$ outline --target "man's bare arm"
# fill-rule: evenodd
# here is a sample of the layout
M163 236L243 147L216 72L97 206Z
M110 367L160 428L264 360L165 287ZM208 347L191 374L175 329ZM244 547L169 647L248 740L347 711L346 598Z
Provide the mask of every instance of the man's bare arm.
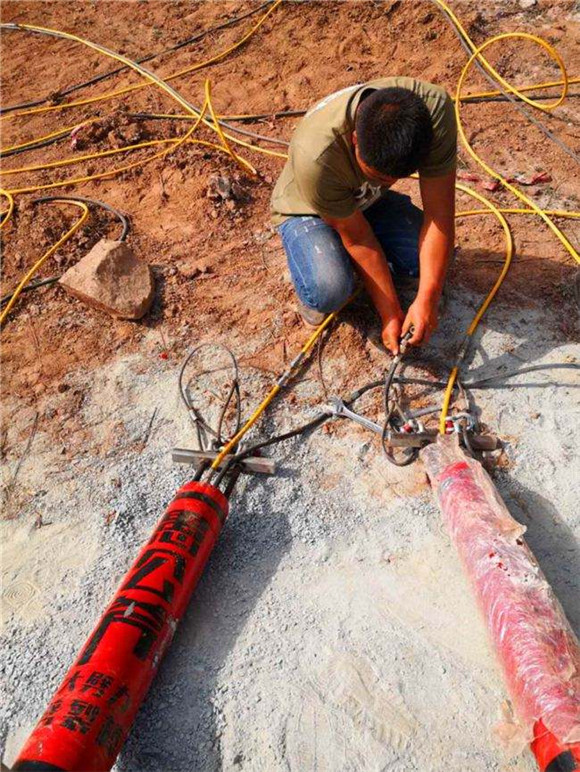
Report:
M348 217L339 219L326 217L323 219L338 232L344 245L354 262L381 318L383 327L382 338L386 347L394 353L398 353L402 322L404 318L385 255L371 227L362 212L358 211Z
M431 333L437 326L438 306L445 280L449 260L454 244L455 196L455 171L442 177L420 179L420 186L423 205L424 219L419 241L420 279L418 294L414 302L409 309L403 325L403 335L412 325L415 331L409 343L416 344L427 342Z

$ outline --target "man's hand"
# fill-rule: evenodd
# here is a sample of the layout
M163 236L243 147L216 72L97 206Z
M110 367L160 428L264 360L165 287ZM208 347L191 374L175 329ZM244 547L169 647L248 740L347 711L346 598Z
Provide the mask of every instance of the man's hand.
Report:
M381 336L383 343L388 350L394 355L399 354L400 342L403 332L403 328L402 326L405 319L403 312L399 309L399 312L392 316L383 320L383 327Z
M409 340L409 344L416 345L427 343L433 331L437 328L438 318L438 300L424 300L417 298L409 308L402 326L402 335L405 335L408 330L413 326L414 330L412 337Z

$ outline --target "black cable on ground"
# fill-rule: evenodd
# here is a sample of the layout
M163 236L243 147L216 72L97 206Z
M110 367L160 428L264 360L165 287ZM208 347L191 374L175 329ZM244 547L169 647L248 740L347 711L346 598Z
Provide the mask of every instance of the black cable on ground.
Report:
M99 207L115 215L121 223L121 232L117 240L123 242L125 241L130 229L130 224L128 218L118 210L106 203L95 199L77 196L69 196L62 195L58 196L47 196L32 200L33 204L62 201L79 201L92 206ZM60 276L56 276L32 282L24 287L20 292L28 292L44 286L55 284L59 280ZM0 298L0 308L8 303L12 298L14 293L10 293Z
M60 277L56 276L36 281L37 282L32 282L25 286L21 291L21 293L28 292L39 288L43 286L47 286L58 282ZM10 293L0 298L0 307L2 307L8 303L12 298L14 293Z
M56 30L38 29L28 29L24 27L20 27L17 23L0 23L0 29L4 29L24 31L35 34L45 35L61 39L68 39L64 34ZM218 119L219 125L230 130L258 140L271 142L285 146L289 144L283 140L269 137L242 129L237 128L226 122ZM138 62L133 62L140 73L147 76L152 80L156 77L153 72L141 67ZM165 83L165 89L174 94L183 103L184 99L169 85ZM186 100L185 101L188 107L199 116L202 111ZM98 47L103 51L113 54L115 53L103 46ZM24 148L18 148L18 150L24 150Z
M502 388L502 385L494 385L494 381L510 379L519 375L545 370L554 369L563 369L580 370L580 364L574 363L549 363L543 364L533 365L504 373L499 373L489 377L475 381L462 381L462 386L469 390L477 389ZM448 385L446 381L433 380L403 376L396 376L392 382L396 383L414 385L428 386L440 388L444 388ZM507 384L503 388L509 388L526 387L538 385L542 386L547 384L540 383L538 384L517 384L513 385ZM375 387L382 384L382 382L375 382Z
M42 141L29 143L24 146L1 152L0 155L2 158L42 148L56 143L65 140L70 136L70 132L67 130L60 134Z
M129 232L130 226L128 218L117 209L106 203L95 199L78 196L70 196L60 195L58 196L46 196L32 200L32 204L56 201L79 201L89 205L99 207L111 213L117 217L121 225L121 232L117 240L123 242L125 241Z
M4 114L18 110L31 108L48 103L74 92L88 87L129 69L127 66L122 66L96 76L89 80L69 87L42 99L26 103L4 107L0 107L0 114ZM270 4L270 0L247 12L206 30L167 48L134 61L139 64L150 61L157 57L177 50L198 41L209 34L221 30L257 13Z
M502 94L500 95L478 96L470 97L467 95L463 96L461 100L463 102L475 103L496 102L506 102L511 101L508 96ZM542 101L553 99L553 95L543 94L528 94L529 98L533 100ZM580 97L580 92L567 93L566 98L576 98ZM518 101L522 100L515 95L511 96Z
M287 147L289 146L289 142L278 138L260 134L243 129L221 119L218 120L220 126L238 134L263 141ZM128 116L137 120L192 120L191 116L184 116L160 115L145 113L133 113ZM199 108L195 108L199 113Z
M280 118L285 117L300 117L306 114L307 110L292 110L272 113L250 114L242 116L228 118L229 121L244 122L248 122ZM137 120L184 120L191 121L191 117L183 114L169 115L164 115L156 113L136 112L138 113L127 113L129 118Z
M547 137L575 161L580 165L580 156L562 140L552 133L549 129L521 104L519 99L504 89L501 84L497 83L482 65L476 57L474 63L486 79L496 90L500 90L505 98L524 116L538 128ZM433 3L450 25L456 36L470 58L473 53L471 47L465 39L453 20L434 0L432 0Z

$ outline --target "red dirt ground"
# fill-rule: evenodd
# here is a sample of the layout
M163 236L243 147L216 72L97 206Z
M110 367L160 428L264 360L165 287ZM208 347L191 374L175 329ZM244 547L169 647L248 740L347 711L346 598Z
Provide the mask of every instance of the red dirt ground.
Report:
M284 278L284 259L277 236L270 231L268 200L283 161L240 149L259 169L259 178L246 177L227 156L196 146L182 146L174 155L108 179L47 191L40 195L77 194L101 199L129 214L132 225L130 243L138 255L152 264L159 284L154 309L139 323L119 322L92 310L53 287L23 295L2 332L3 396L16 395L38 409L43 397L66 388L62 380L145 345L152 358L168 349L172 361L181 353L186 325L188 341L214 330L223 341L231 329L250 340L265 326L283 333L250 361L255 367L278 372L306 335L293 309L293 291ZM430 2L350 0L346 2L284 2L245 46L219 63L171 82L194 105L202 103L204 78L211 78L215 107L222 114L304 109L333 90L385 74L409 74L444 85L453 93L466 57L450 27ZM254 7L248 2L106 2L27 2L3 2L1 20L41 25L71 32L134 58L165 47ZM83 149L71 150L70 140L4 159L3 170L44 163L81 153L97 152L130 142L182 134L183 122L131 120L126 113L182 111L168 96L151 86L121 99L0 121L4 148L99 115L99 129L82 134ZM552 181L525 189L545 206L578 210L579 188L573 162L508 104L490 103L464 106L463 116L474 147L492 166L507 174L547 171ZM73 42L14 31L2 35L2 103L8 105L48 95L112 67L102 55ZM519 255L502 291L502 299L517 304L559 303L576 269L566 252L537 218L511 217ZM556 45L572 75L580 74L579 28L568 21L574 2L541 0L527 12L508 0L499 4L455 3L457 12L477 43L504 30L524 30L540 34ZM30 204L36 193L17 196L15 216L2 232L4 294L12 289L26 270L74 221L72 206ZM482 292L491 285L503 256L503 236L492 217L462 220L457 229L458 256L452 279ZM258 17L254 16L146 65L163 77L202 60L236 42ZM557 72L530 43L495 48L489 55L505 75L521 83L552 78ZM38 278L62 273L104 235L114 236L117 227L109 216L92 214L88 224L39 271ZM3 186L15 188L97 173L123 163L124 155L61 168L4 177ZM325 357L338 349L354 351L345 381L353 385L366 368L360 328L343 325L327 347ZM553 116L541 116L548 127L575 150L580 151L580 102L573 98ZM243 195L232 209L206 196L211 174L222 172L237 180ZM125 72L66 99L89 97L140 81L136 74ZM288 139L297 119L269 119L253 125L261 133ZM191 265L203 257L210 270L191 279ZM573 242L578 233L578 225L568 220L562 226ZM474 74L469 81L470 89L488 88L486 81ZM508 206L518 206L509 195L495 193L493 199ZM569 321L562 320L562 336L574 334ZM459 195L459 209L472 208L469 198ZM462 150L461 168L476 169ZM74 412L75 395L71 391L67 409ZM151 345L151 330L159 344ZM206 130L199 136L214 139Z

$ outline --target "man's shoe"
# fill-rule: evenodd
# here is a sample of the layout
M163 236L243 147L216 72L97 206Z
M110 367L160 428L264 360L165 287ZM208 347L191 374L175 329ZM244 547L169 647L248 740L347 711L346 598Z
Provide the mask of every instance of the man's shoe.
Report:
M299 300L297 309L304 322L308 325L313 327L317 327L323 322L327 315L327 314L308 307Z

